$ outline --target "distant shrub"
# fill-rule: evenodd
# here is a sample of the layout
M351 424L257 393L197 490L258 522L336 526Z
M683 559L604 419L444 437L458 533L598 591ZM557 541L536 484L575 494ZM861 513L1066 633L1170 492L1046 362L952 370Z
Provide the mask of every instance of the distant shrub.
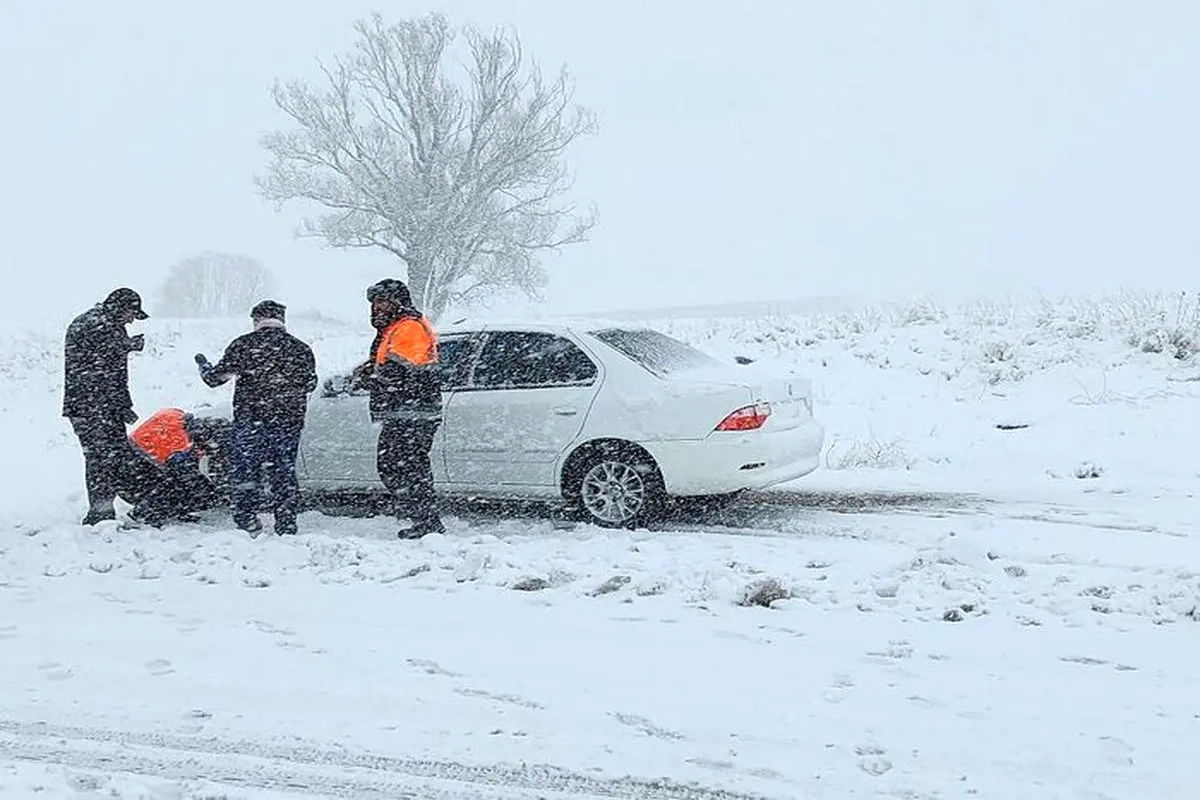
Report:
M897 307L894 314L894 319L899 326L939 324L947 320L947 313L944 307L933 300L927 298L917 300Z
M835 470L844 470L870 468L875 469L908 468L912 464L899 440L889 441L882 441L871 435L864 438L856 438L831 443L826 455L826 467Z
M1026 373L1019 360L1018 344L1004 340L991 340L982 345L980 371L982 377L987 384L994 385L1007 381L1014 382L1018 381L1025 377Z
M265 299L272 289L273 281L268 271L256 260L245 256L221 253L206 252L186 259L172 266L159 291L157 313L165 317L186 318L210 318L244 316L259 301Z
M1117 326L1123 331L1126 344L1144 353L1166 354L1178 360L1192 359L1200 350L1200 298L1188 296L1186 291L1178 295L1152 294L1141 295L1126 293L1113 302Z

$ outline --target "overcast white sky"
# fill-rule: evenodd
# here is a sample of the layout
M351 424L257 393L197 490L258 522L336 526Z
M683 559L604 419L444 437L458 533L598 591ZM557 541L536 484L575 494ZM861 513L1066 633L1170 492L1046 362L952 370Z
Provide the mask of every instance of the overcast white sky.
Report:
M0 0L0 152L3 156L0 259L7 280L0 306L10 321L37 313L66 318L119 284L130 284L150 298L168 264L202 249L224 250L259 257L281 280L280 298L295 308L360 309L364 283L395 271L385 257L331 250L291 235L296 216L280 215L259 197L251 178L266 163L259 136L282 122L266 91L274 78L311 74L316 59L350 47L352 21L377 7L388 17L442 10L458 21L516 26L530 54L551 70L564 61L576 76L578 99L599 113L600 132L572 153L577 195L601 213L593 239L551 260L550 300L560 308L608 308L868 291L876 293L1145 285L1194 289L1200 244L1197 204L1200 169L1200 2L1088 0L961 2L697 2L516 2L508 0L408 3L113 0L71 2Z

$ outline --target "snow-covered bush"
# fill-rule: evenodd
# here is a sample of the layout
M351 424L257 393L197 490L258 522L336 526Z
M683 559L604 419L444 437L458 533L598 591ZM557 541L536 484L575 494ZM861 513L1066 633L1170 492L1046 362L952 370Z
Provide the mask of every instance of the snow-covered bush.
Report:
M750 607L751 606L771 607L774 602L792 597L792 592L783 586L779 580L774 578L758 579L745 588L738 602L739 605Z
M1154 294L1125 294L1113 302L1115 321L1129 345L1144 353L1163 353L1180 360L1190 359L1200 351L1200 298L1188 296L1185 291L1178 295Z
M1056 302L1043 298L1040 302L1035 324L1039 332L1053 338L1076 340L1096 340L1102 338L1105 325L1104 317L1101 307L1098 303L1074 299Z
M926 298L897 306L892 316L895 323L901 326L939 324L944 322L947 318L947 313L944 307L932 299Z
M865 437L857 437L845 440L833 440L829 446L826 455L826 467L835 470L908 468L912 463L899 440L882 441L872 434Z
M1025 377L1026 372L1019 359L1019 348L1016 343L1001 339L992 339L985 342L981 350L980 375L988 385L995 385L1005 382L1016 382Z

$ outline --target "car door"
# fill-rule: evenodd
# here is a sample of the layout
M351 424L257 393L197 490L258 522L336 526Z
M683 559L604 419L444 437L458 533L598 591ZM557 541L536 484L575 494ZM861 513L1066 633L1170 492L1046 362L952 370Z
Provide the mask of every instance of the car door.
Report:
M448 334L438 338L438 367L442 391L443 409L448 408L455 393L467 386L483 337L480 333L469 332ZM443 424L438 428L430 455L435 482L439 484L445 482L447 477L445 453L445 442L447 434L447 428L444 415Z
M371 423L369 412L369 395L365 390L349 391L343 378L325 382L310 400L301 443L301 459L306 483L333 488L358 486L369 487L378 483L375 455L378 425Z
M375 486L378 482L376 451L380 424L370 421L369 394L366 390L348 391L345 378L326 382L310 402L301 451L306 482L334 486ZM471 334L450 334L438 340L438 367L442 383L444 400L453 388L465 384L479 338ZM442 452L442 440L440 430L430 454L435 481L445 481L445 464Z
M485 488L500 486L553 486L556 461L578 434L601 381L598 366L574 341L555 333L525 331L493 331L486 334L468 385L450 396L444 410L443 443L448 482Z

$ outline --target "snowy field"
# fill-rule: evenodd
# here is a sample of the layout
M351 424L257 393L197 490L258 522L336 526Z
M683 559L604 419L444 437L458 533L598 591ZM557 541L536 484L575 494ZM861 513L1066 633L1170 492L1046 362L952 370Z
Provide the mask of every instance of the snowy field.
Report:
M811 375L828 442L819 472L716 513L683 506L649 531L619 532L556 523L526 510L472 506L450 509L446 534L400 543L392 520L304 513L299 537L247 539L222 513L162 530L83 529L82 459L68 425L58 417L61 329L0 332L0 432L9 449L0 513L0 797L214 800L305 797L426 798L1195 798L1200 779L1195 743L1200 740L1200 507L1195 496L1200 477L1200 324L1192 298L1135 295L1064 301L1009 300L946 308L929 301L803 316L656 319L653 325L717 354L779 359ZM192 353L216 355L243 322L196 323L151 319L131 369L137 411L226 400L195 377ZM362 326L296 317L291 328L314 345L322 375L350 367L369 343Z

